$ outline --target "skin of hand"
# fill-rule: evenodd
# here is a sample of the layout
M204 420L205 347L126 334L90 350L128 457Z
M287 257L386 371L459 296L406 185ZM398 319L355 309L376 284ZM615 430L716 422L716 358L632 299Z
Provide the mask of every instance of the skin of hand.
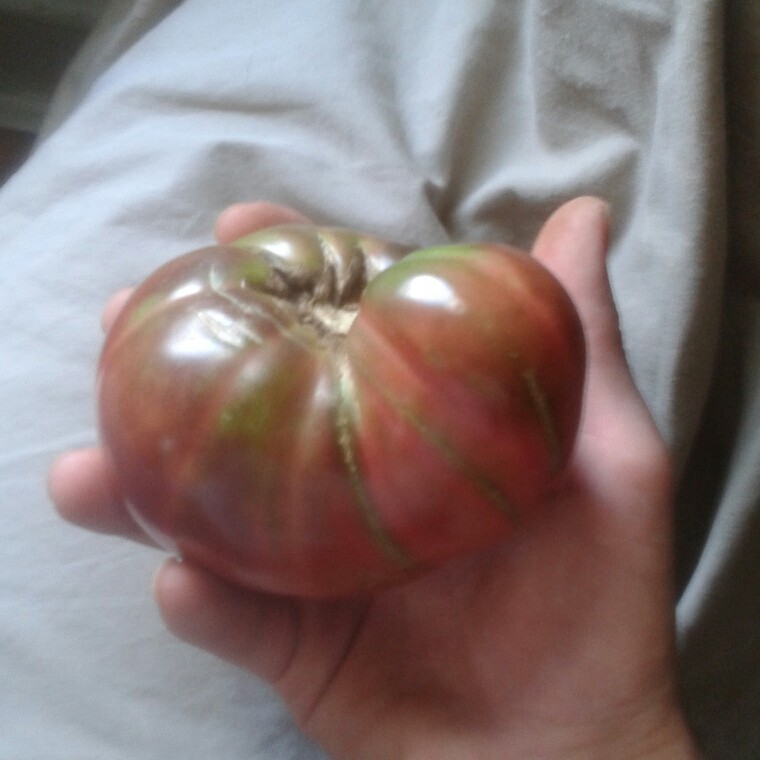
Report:
M606 205L594 198L577 198L556 211L540 232L531 253L554 273L574 298L586 332L589 362L584 416L573 460L551 495L547 517L493 550L456 561L410 583L367 597L324 602L277 597L233 587L185 561L167 559L154 578L153 593L167 626L175 635L271 682L304 732L340 760L557 759L697 758L677 701L674 680L674 602L671 578L671 477L669 455L635 386L626 363L606 269L608 218ZM101 451L92 449L65 454L51 468L48 488L61 516L83 527L147 541L122 506L109 480ZM304 220L294 212L267 203L233 205L219 217L216 232L221 243L270 224ZM120 292L105 308L106 329L126 297Z

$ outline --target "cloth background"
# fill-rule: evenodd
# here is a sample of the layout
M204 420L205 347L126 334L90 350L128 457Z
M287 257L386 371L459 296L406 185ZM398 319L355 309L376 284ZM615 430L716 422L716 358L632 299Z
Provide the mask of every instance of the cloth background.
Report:
M261 0L121 0L112 4L61 85L37 147L29 161L0 191L0 270L5 281L0 311L0 760L200 757L313 760L322 754L298 733L266 685L170 638L151 602L148 585L159 554L110 537L89 535L59 521L44 492L45 471L56 452L96 441L92 382L100 343L98 312L111 291L139 280L168 258L210 241L214 217L230 202L260 198L291 205L322 223L347 225L414 244L484 238L528 247L543 220L561 203L578 194L597 193L613 204L612 281L633 372L677 463L679 673L689 720L708 758L742 760L760 757L760 507L760 397L757 142L760 13L747 1L724 6L717 0L417 0L292 0L275 4Z

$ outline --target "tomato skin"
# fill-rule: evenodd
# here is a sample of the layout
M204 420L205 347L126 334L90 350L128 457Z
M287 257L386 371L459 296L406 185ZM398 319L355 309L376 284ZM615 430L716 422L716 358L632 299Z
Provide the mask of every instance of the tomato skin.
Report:
M557 281L531 257L505 246L466 245L416 251L344 230L290 225L261 231L232 244L192 252L161 267L136 290L107 336L99 367L99 415L102 441L131 513L158 542L237 583L268 591L309 596L331 596L361 592L401 580L455 556L493 545L535 514L547 489L569 458L580 417L585 367L583 333L572 303Z

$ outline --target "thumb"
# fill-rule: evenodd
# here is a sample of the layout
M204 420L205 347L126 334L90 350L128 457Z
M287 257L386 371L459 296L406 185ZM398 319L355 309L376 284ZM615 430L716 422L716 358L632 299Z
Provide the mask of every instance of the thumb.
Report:
M583 326L587 347L588 365L587 388L587 417L593 421L599 417L596 412L604 412L604 418L614 414L628 423L632 418L622 415L627 411L634 417L651 422L631 374L625 354L618 316L607 272L607 263L609 224L609 209L603 201L592 197L579 197L563 205L549 218L540 231L534 244L532 255L551 271L565 287L575 304Z
M584 414L575 461L584 467L587 477L609 503L616 503L621 493L637 494L638 498L626 499L619 513L641 521L648 531L653 528L648 516L660 521L664 515L654 515L651 510L661 506L670 489L670 461L667 451L634 381L625 355L618 317L607 273L608 211L606 204L596 198L582 197L563 205L547 221L537 237L531 254L558 277L574 301L583 325L587 346L588 365Z
M562 283L574 301L582 322L586 338L590 372L589 382L596 386L630 389L630 374L624 354L618 318L607 274L606 262L608 250L609 210L605 202L593 197L579 197L561 206L546 222L540 231L531 254L551 271ZM596 396L595 386L589 395Z

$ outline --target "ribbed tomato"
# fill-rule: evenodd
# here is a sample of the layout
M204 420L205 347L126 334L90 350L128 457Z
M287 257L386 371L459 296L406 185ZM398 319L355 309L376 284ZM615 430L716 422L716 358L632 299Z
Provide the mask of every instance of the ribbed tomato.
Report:
M99 412L102 440L129 509L146 530L163 545L233 581L268 591L318 597L359 592L401 580L453 557L493 545L535 513L547 488L568 460L579 422L585 367L583 332L572 302L552 275L524 252L498 245L458 245L415 251L346 230L285 225L260 231L229 245L201 249L167 263L138 287L108 334L99 366Z

